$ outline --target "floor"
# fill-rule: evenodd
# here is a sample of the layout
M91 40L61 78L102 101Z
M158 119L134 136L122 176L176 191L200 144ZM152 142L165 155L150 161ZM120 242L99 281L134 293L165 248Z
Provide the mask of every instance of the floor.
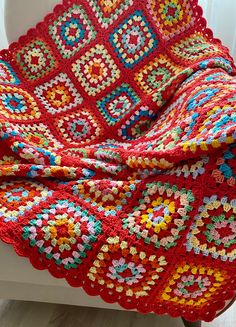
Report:
M166 327L183 327L182 323L180 319L173 319L166 316L158 317L154 315L142 315L137 313L120 311L85 308L61 305L37 303L33 302L6 301L0 300L0 326L3 327L111 327ZM223 315L211 323L203 323L203 327L230 327L236 326L236 303Z

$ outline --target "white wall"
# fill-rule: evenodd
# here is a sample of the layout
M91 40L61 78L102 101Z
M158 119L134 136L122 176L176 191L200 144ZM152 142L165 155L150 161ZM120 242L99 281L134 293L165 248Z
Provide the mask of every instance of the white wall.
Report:
M4 0L0 0L0 49L5 48L6 48L8 43L7 44L6 34L5 36L4 19L3 11L4 7ZM17 0L15 1L19 1L21 0Z
M222 40L224 45L228 46L230 50L231 54L236 61L236 0L199 0L199 2L202 6L204 10L204 14L207 19L209 27L214 31L214 35L218 38Z
M208 21L209 26L214 30L214 34L219 38L223 40L223 43L229 47L232 54L236 61L236 0L199 0L199 2L203 7L205 15ZM7 47L7 42L4 29L4 18L3 14L4 0L0 0L0 49ZM44 0L36 0L39 1L46 1ZM22 1L20 0L14 0L17 1ZM37 1L33 0L31 1Z

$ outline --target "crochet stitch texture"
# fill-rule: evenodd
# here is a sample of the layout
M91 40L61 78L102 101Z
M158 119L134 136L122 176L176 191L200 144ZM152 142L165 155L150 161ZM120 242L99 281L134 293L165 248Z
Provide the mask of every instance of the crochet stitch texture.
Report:
M13 245L17 254L27 257L36 269L48 269L53 276L66 279L72 287L83 287L90 295L100 295L106 302L117 302L126 309L135 309L144 313L169 314L174 317L181 316L189 320L213 320L217 311L224 307L225 301L234 298L236 287L236 198L235 193L236 171L236 94L235 67L228 51L207 27L197 0L113 0L64 0L55 10L25 36L0 53L0 240Z

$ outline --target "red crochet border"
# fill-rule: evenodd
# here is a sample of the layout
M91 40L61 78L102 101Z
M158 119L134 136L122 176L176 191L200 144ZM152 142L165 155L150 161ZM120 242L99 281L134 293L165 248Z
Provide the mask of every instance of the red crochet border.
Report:
M197 315L194 311L188 312L182 311L181 309L173 306L169 307L167 304L165 307L162 305L156 307L155 311L150 310L146 306L144 307L141 300L137 305L130 303L117 299L112 299L111 296L107 296L107 292L99 292L89 284L85 284L82 280L81 285L75 284L73 279L69 277L63 276L58 275L57 271L49 268L45 265L45 261L40 261L40 265L38 262L34 252L28 253L23 253L22 249L19 246L18 242L13 239L6 237L0 233L0 238L5 244L9 244L13 246L14 250L18 256L27 258L30 262L33 267L38 270L47 270L54 278L61 279L65 279L70 286L79 288L80 287L84 290L87 295L92 296L98 296L105 302L109 304L117 303L126 310L132 310L137 311L144 314L154 313L158 315L168 315L174 318L179 318L181 317L187 320L192 322L200 320L208 322L212 321L216 318L218 313L224 309L228 303L233 300L236 296L236 290L233 290L225 295L222 294L221 302L217 302L217 306L215 306L214 311L210 311Z

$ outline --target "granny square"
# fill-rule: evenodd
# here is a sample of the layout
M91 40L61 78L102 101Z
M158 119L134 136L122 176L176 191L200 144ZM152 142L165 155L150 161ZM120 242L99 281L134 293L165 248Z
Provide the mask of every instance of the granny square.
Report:
M110 1L98 0L87 0L90 6L91 6L96 18L97 18L102 27L106 29L122 15L127 9L133 5L133 0L114 0Z
M126 68L132 68L139 62L146 57L157 48L158 41L153 29L142 11L137 10L128 17L117 27L114 30L110 35L109 39L117 55Z
M98 44L92 48L72 64L72 71L85 90L87 94L91 96L95 96L99 93L104 90L115 82L120 76L120 71L108 51L103 44Z
M107 121L108 125L115 125L119 121L127 114L138 104L140 100L138 96L135 92L128 84L124 83L113 91L113 92L97 102L98 107L104 116Z
M4 116L11 119L25 120L36 119L41 116L38 106L33 96L31 95L25 90L16 86L0 85L0 109Z
M51 114L55 114L72 109L82 103L83 100L81 96L70 79L67 74L61 73L51 80L39 86L35 90L35 94L42 104L47 111Z
M0 60L0 83L3 84L11 84L16 85L20 84L20 82L15 73L13 69L10 65L10 64L4 61Z
M86 12L82 6L74 4L72 7L68 8L67 12L57 18L49 28L49 32L52 38L56 44L60 53L63 58L70 58L82 49L85 45L90 43L95 38L97 33L90 20Z
M43 77L47 75L58 67L58 63L53 53L53 51L47 42L42 38L37 38L32 40L27 44L22 46L15 52L14 57L16 64L22 75L26 79L31 82L34 82L39 80Z
M58 131L59 135L61 135L62 139L72 145L76 145L81 142L86 143L90 142L100 136L102 132L102 127L99 122L95 115L89 110L85 108L80 108L76 113L68 114L56 120L56 127Z
M159 34L163 39L168 40L186 31L194 24L196 19L194 16L193 9L191 5L188 0L166 0L164 1L148 0L147 8L148 8L152 17L156 23L157 29L159 30Z

